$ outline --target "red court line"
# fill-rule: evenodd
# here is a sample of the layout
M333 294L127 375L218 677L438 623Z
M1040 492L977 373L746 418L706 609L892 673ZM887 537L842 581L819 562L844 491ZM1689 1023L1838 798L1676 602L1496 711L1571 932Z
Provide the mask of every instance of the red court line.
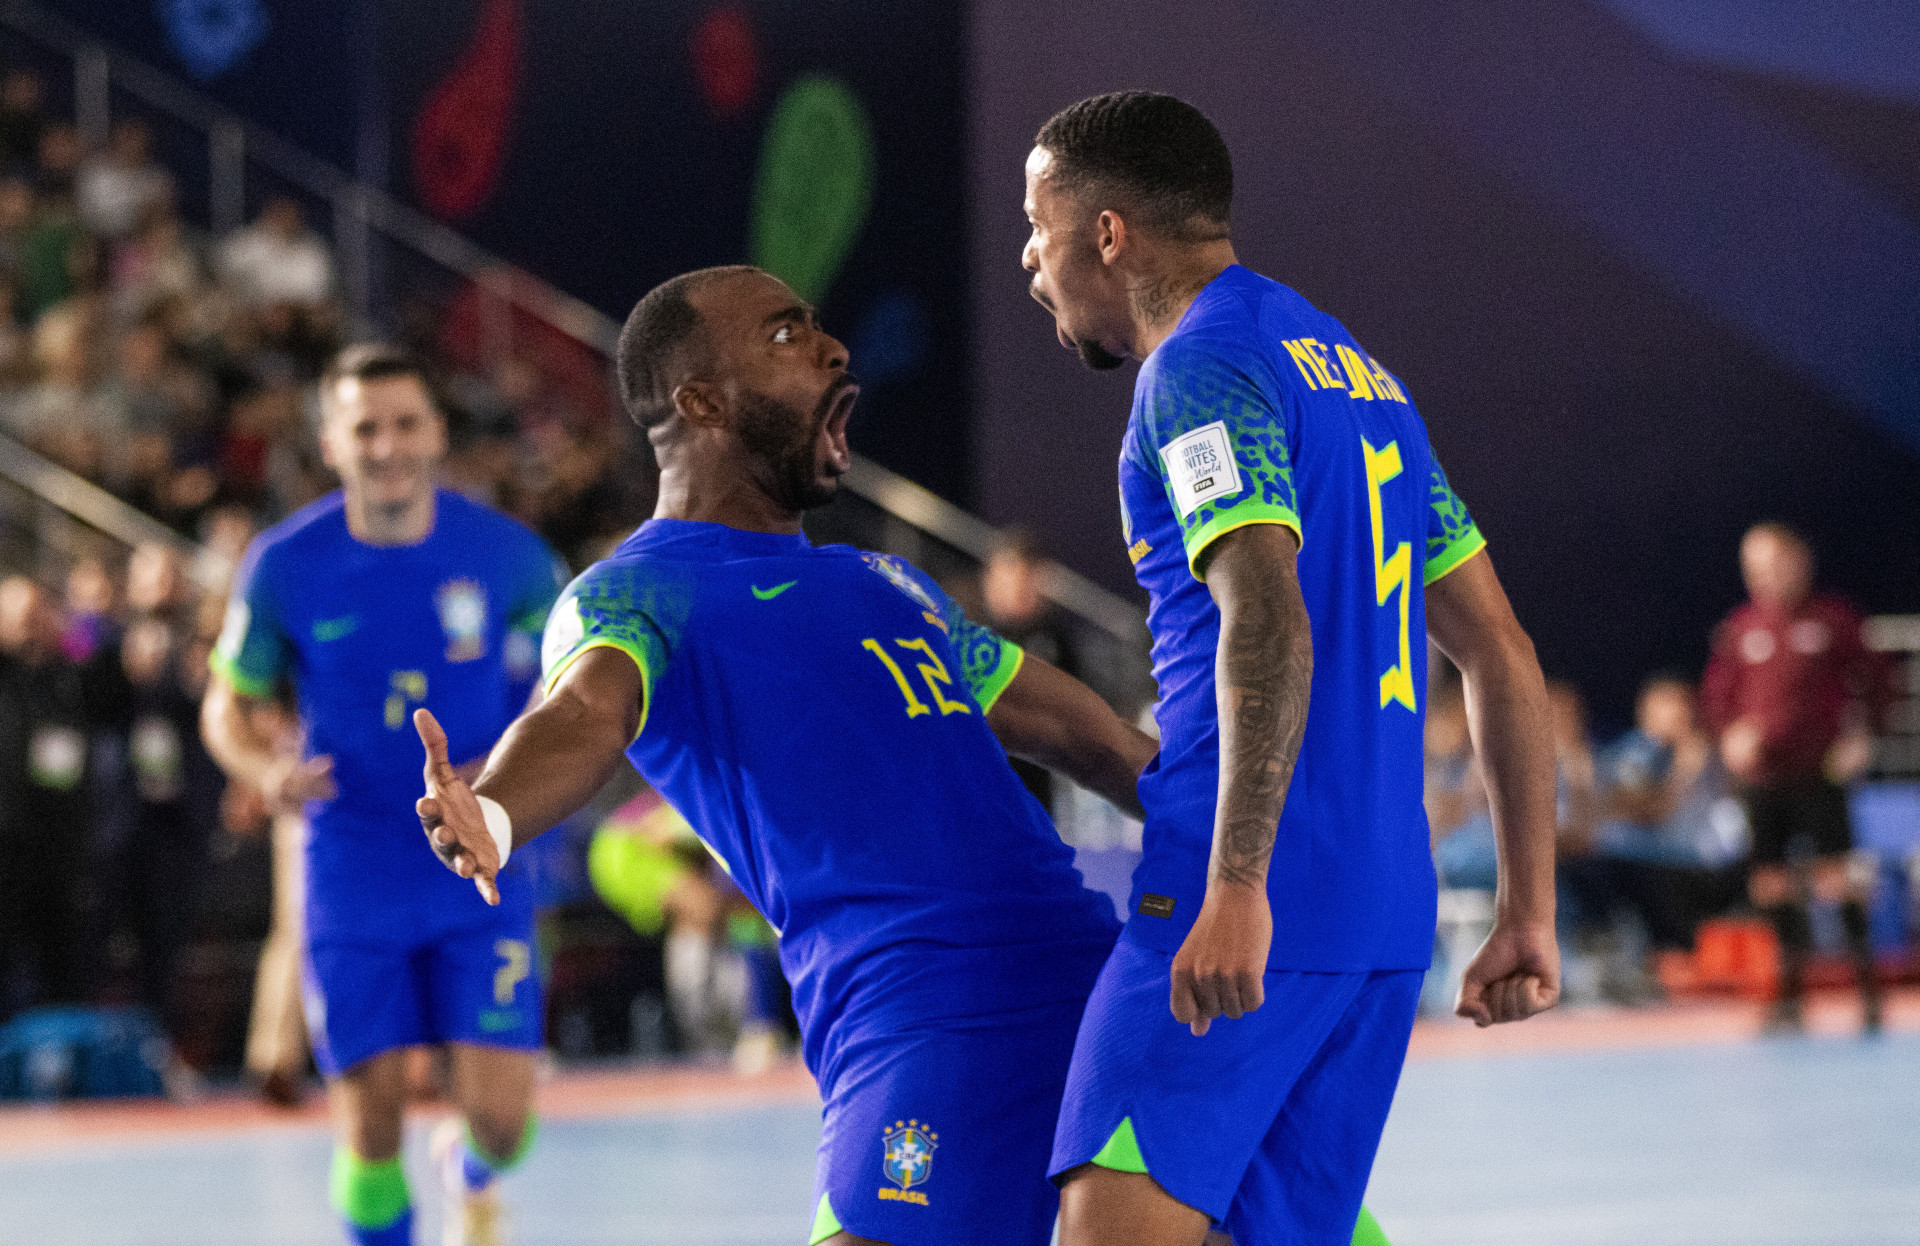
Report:
M1424 1021L1416 1027L1409 1054L1411 1060L1496 1058L1539 1054L1684 1047L1743 1042L1756 1037L1762 1007L1738 1001L1690 1001L1657 1008L1558 1010L1519 1024L1480 1030L1460 1021ZM249 1095L226 1092L186 1106L153 1099L0 1108L0 1157L78 1148L162 1142L260 1132L320 1132L328 1125L323 1096L316 1091L304 1107L291 1111L268 1108ZM721 1068L662 1066L564 1070L543 1081L537 1092L540 1114L549 1119L592 1119L662 1112L817 1103L813 1080L796 1060L763 1075L743 1078ZM1816 998L1808 1008L1809 1029L1814 1035L1832 1037L1858 1032L1858 1006L1849 996L1835 994ZM1889 994L1886 1029L1892 1033L1920 1033L1920 989L1906 989ZM420 1115L442 1115L445 1104L422 1106Z
M182 1106L159 1099L143 1099L0 1107L0 1157L54 1150L251 1133L324 1131L329 1123L323 1095L316 1089L303 1107L292 1110L270 1108L243 1092L222 1093ZM536 1090L538 1112L546 1119L588 1119L680 1110L818 1103L813 1080L796 1060L763 1075L742 1077L725 1070L687 1067L640 1067L612 1070L568 1070L547 1079ZM444 1103L423 1104L414 1114L435 1117L450 1110Z

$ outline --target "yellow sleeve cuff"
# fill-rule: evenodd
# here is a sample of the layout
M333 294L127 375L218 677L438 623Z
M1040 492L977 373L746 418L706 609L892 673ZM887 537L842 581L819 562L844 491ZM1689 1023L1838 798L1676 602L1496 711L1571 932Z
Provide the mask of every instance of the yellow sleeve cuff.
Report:
M1198 579L1197 562L1206 548L1229 532L1258 524L1277 524L1291 529L1304 546L1304 536L1299 518L1291 508L1270 503L1248 502L1217 513L1205 523L1184 538L1190 572Z
M1429 586L1456 569L1468 559L1486 547L1487 542L1476 526L1472 526L1462 533L1439 554L1426 561L1423 577L1423 586Z
M549 695L567 670L590 650L598 648L614 649L628 656L638 668L643 684L639 717L633 737L636 741L647 722L653 700L652 679L646 662L636 648L604 634L588 637L575 648L553 663L542 678L543 695Z

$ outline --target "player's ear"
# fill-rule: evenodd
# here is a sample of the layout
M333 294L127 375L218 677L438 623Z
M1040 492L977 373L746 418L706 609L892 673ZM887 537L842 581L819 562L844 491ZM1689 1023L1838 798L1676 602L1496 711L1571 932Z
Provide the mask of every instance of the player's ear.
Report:
M717 387L707 381L686 381L674 388L671 397L674 408L681 419L696 428L717 428L725 424L725 407Z
M1125 221L1116 211L1108 209L1101 212L1094 224L1094 240L1103 264L1111 266L1118 261L1128 241L1128 229Z

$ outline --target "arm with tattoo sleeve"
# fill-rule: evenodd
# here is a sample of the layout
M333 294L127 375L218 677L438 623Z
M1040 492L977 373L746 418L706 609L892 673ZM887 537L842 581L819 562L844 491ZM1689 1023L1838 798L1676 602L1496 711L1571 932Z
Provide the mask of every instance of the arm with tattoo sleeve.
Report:
M1304 734L1312 680L1313 657L1310 625L1296 575L1297 537L1288 527L1259 523L1229 532L1214 543L1201 570L1222 617L1215 671L1220 739L1219 791L1206 891L1200 914L1173 962L1171 1006L1176 1018L1202 1036L1216 1017L1238 1018L1263 1003L1263 977L1273 930L1265 880L1280 816Z

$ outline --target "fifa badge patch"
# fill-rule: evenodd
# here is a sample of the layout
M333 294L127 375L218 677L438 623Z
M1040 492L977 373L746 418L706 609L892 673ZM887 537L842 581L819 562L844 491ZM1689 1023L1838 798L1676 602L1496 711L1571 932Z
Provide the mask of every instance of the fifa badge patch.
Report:
M929 1205L927 1195L913 1187L926 1183L930 1175L933 1153L938 1144L938 1135L925 1123L914 1120L898 1121L883 1134L883 1173L895 1187L881 1187L878 1197L883 1200L908 1202L923 1206Z
M436 592L436 605L448 643L445 656L447 661L457 663L478 659L485 654L486 599L484 587L475 581L462 578L446 582Z
M1243 487L1224 421L1216 421L1170 441L1160 451L1173 497L1183 519L1189 518L1198 507L1208 502L1239 493Z

